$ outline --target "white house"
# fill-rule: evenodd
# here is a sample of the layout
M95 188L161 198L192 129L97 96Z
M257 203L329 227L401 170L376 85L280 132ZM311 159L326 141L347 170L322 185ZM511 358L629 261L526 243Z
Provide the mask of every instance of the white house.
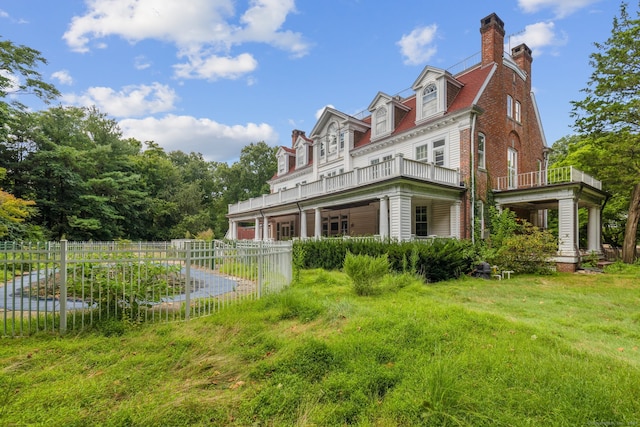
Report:
M446 70L428 66L418 75L405 97L379 92L374 95L365 114L355 116L327 107L310 133L294 129L291 145L281 147L277 153L278 169L270 183L272 193L229 205L230 237L237 238L239 223L255 223L255 239L281 239L347 235L376 235L402 240L439 236L471 239L484 234L484 216L489 203L510 208L536 225L545 226L547 209L558 209L560 218L558 265L560 269L573 270L579 259L577 213L583 207L589 210L589 250L600 251L600 208L606 197L599 182L572 168L546 171L547 147L535 99L531 89L531 51L524 43L504 53L504 24L497 15L492 14L481 20L481 52L457 67Z

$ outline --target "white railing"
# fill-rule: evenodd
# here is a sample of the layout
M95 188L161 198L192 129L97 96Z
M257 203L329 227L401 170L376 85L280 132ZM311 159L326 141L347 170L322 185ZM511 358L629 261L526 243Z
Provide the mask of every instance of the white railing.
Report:
M391 159L341 174L323 178L313 182L301 184L296 187L229 205L228 214L236 214L274 206L284 203L304 200L331 193L353 189L369 184L393 178L406 177L454 186L460 186L460 171L427 163L406 159L401 156L397 156Z
M500 177L497 180L496 191L501 191L513 189L518 189L531 188L563 183L580 182L587 184L598 189L602 189L602 183L598 180L583 172L571 166L563 167L539 171L520 174L514 176Z

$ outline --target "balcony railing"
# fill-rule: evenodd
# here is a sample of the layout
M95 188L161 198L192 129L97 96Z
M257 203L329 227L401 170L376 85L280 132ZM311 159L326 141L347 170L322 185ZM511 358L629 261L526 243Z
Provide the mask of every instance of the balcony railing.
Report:
M351 171L341 174L323 178L313 182L302 184L292 188L228 205L228 214L236 214L303 200L323 195L351 189L397 177L405 177L458 187L460 186L460 171L413 160L405 159L401 156L397 156L391 159L362 168L355 168Z
M556 184L575 182L580 182L585 183L597 189L602 189L602 183L598 180L583 172L571 166L545 170L502 177L497 178L497 185L494 190L499 191L539 187Z

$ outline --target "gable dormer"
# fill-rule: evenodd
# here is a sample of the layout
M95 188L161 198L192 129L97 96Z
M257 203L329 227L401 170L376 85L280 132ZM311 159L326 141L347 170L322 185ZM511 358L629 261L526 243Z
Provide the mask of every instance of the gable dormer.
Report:
M371 139L374 140L387 136L393 133L400 122L410 109L401 102L402 98L395 96L393 97L383 93L379 92L369 106L368 109L371 113Z
M279 177L287 174L292 168L292 161L294 157L294 150L284 147L280 147L276 153L277 163L278 167L276 175Z
M293 147L295 159L295 170L305 167L312 161L312 141L304 137L304 133L297 136L297 137L293 143Z
M433 67L427 66L423 70L412 86L416 96L416 124L443 115L456 97L463 85L458 81L447 71Z

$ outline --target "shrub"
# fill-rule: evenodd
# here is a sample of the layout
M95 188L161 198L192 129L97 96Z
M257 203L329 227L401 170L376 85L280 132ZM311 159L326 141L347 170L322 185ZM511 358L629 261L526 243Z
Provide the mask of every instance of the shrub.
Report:
M510 270L520 273L550 273L550 260L557 250L557 242L550 232L539 228L523 220L517 220L512 212L504 211L498 217L497 228L494 235L492 231L489 249L485 254L488 262L499 266L504 270Z
M357 295L370 295L376 292L376 286L380 281L389 271L389 261L386 254L375 257L367 255L355 255L348 251L344 260L344 272L349 276L353 283L355 291Z

